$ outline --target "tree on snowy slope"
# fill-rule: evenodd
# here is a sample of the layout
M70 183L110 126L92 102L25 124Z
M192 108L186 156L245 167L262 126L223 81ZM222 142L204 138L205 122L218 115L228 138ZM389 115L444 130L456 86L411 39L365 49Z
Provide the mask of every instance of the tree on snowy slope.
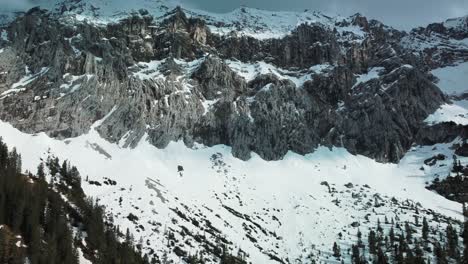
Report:
M10 152L0 137L0 264L24 264L27 258L29 264L78 264L78 250L82 251L85 257L95 264L136 264L161 263L160 255L142 256L141 245L135 243L131 234L127 230L127 235L123 234L115 224L105 216L105 207L86 197L81 187L81 178L77 168L70 165L68 161L61 162L57 157L49 157L46 162L39 164L36 175L25 175L20 173L21 157L15 150ZM243 258L232 256L225 248L220 251L219 259L220 263L229 264L241 264L246 263ZM204 261L193 255L188 263L204 263ZM46 171L50 172L53 179L49 182L46 181Z
M462 235L463 239L464 248L463 255L463 263L468 263L468 219L465 219L464 227Z
M29 263L34 264L78 264L78 246L87 253L94 263L132 263L139 264L147 263L133 247L120 243L114 229L106 228L94 228L94 225L102 225L102 213L85 200L79 184L79 174L77 169L67 165L60 167L57 158L49 160L55 174L66 174L59 176L62 180L56 185L45 181L45 169L43 164L39 165L37 176L21 174L21 156L14 150L9 152L7 146L0 140L0 263L5 264ZM88 231L89 237L93 238L97 236L105 238L92 248L81 245L81 241L77 241L71 228L70 224L80 231L96 230L92 233ZM81 211L101 216L101 223L83 223L83 219L89 215L80 215ZM72 186L79 195L68 192L59 193L54 190L70 190L59 186ZM73 211L71 205L64 201L63 196L73 201L80 211ZM112 252L112 257L106 252Z
M459 244L457 231L453 228L451 224L449 224L446 229L447 248L447 252L448 256L456 260L460 260L460 253L458 248L458 244Z
M349 260L354 264L370 263L377 264L385 264L389 263L404 264L428 264L434 262L438 264L468 264L468 230L468 221L465 222L463 230L459 234L453 222L446 222L448 223L445 229L436 229L430 226L427 219L423 217L422 225L418 226L418 220L413 223L406 221L404 226L393 222L389 228L388 235L384 235L383 227L379 225L381 221L377 221L376 227L370 227L366 234L367 240L366 247L362 243L363 234L359 229L357 232L357 244L351 246ZM459 240L459 236L463 238L463 246L460 246ZM402 232L395 235L395 229ZM337 246L336 241L333 246L334 250ZM391 224L386 221L389 226Z

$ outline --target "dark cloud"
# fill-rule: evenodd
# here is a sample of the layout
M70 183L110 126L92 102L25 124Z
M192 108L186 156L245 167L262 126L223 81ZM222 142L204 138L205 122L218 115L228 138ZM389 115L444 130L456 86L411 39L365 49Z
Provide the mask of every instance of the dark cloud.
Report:
M416 26L443 21L450 18L468 15L468 0L449 0L445 1L441 0L280 0L245 0L235 1L213 0L181 0L185 4L202 9L215 12L227 12L242 5L250 7L273 10L288 10L301 11L305 9L318 10L330 14L350 15L358 12L370 17L377 19L387 24L395 27L408 29Z

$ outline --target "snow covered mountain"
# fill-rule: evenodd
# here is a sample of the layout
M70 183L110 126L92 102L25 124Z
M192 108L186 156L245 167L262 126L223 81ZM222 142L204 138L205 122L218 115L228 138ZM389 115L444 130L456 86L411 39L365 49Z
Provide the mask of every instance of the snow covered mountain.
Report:
M115 108L114 114L99 128L102 136L113 142L124 141L125 145L135 146L146 132L155 146L164 147L171 141L183 139L188 146L196 142L208 145L224 144L232 146L234 155L242 159L248 159L252 151L269 160L281 158L289 150L302 154L311 153L318 145L345 146L350 152L363 154L381 161L397 161L411 145L423 119L445 101L444 96L431 81L424 71L411 65L414 55L401 47L400 41L402 33L357 15L331 25L320 22L301 24L287 36L279 39L256 39L242 33L247 27L241 26L240 36L220 35L212 32L203 19L186 16L182 9L176 8L158 21L144 9L119 22L99 26L81 19L81 15L53 15L37 9L30 11L25 17L10 24L4 39L12 46L3 50L3 72L8 72L2 94L6 108L34 107L33 113L24 118L5 117L28 132L45 131L53 137L65 137L76 136L88 131L91 124ZM36 90L23 88L42 80L50 87ZM61 120L61 116L74 116L78 106L81 117ZM51 115L47 113L52 105L57 112ZM22 56L15 56L18 49L26 51ZM23 112L4 109L11 114ZM30 105L30 97L35 98L35 104ZM402 96L405 100L392 100Z
M180 7L170 1L154 0L123 1L67 0L41 0L36 2L40 6L17 16L5 15L0 35L0 134L8 145L16 147L26 162L24 169L35 171L39 162L51 155L70 160L87 180L81 184L86 194L96 197L107 209L107 216L124 230L128 228L139 242L143 252L164 262L185 263L189 255L198 255L208 263L218 263L220 258L219 244L251 263L351 263L353 246L379 227L386 234L395 228L397 233L413 233L417 240L408 247L416 250L423 232L422 219L427 219L432 234L425 238L423 257L432 260L440 235L450 225L461 231L461 205L424 188L431 182L452 175L454 158L464 165L468 160L464 155L468 114L467 101L468 29L466 17L403 32L357 14L350 17L332 17L316 12L272 12L242 7L224 15ZM341 257L332 248L335 241L341 249ZM390 252L384 252L390 260L396 259ZM363 252L366 259L378 256Z

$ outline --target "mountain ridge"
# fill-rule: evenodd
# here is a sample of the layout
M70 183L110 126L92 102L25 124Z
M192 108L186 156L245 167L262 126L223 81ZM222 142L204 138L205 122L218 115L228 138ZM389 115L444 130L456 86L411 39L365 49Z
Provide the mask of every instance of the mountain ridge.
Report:
M133 131L126 145L131 145L139 140L146 129L155 146L164 147L169 141L183 138L186 143L199 142L209 145L224 144L231 145L236 156L246 160L252 150L267 159L279 159L289 150L304 154L310 152L319 145L345 145L351 152L369 155L383 161L397 161L409 147L423 120L446 100L431 82L429 76L418 68L424 63L398 43L403 34L360 16L354 16L352 21L335 24L340 30L319 24L302 24L282 39L256 39L249 36L226 36L213 34L201 18L188 18L180 8L176 8L173 15L155 23L150 15L144 10L118 22L107 25L107 32L99 26L49 17L45 22L54 24L56 29L69 32L57 32L53 29L33 29L30 21L20 19L9 27L10 34L23 34L29 42L13 41L13 49L5 50L4 54L19 52L24 49L34 51L32 56L23 53L26 64L33 61L32 70L49 68L46 72L30 77L59 80L59 87L52 89L55 98L64 98L59 101L34 93L33 98L60 104L71 95L90 100L88 94L80 94L79 83L100 87L110 81L115 89L121 89L131 97L134 90L143 92L136 105L147 106L130 115L135 120L122 123L123 118L111 118L115 123L101 126L102 135L113 141L119 141L128 131ZM175 98L178 109L173 109L173 119L151 125L156 116L171 108L170 104L159 105L161 95L152 91L164 91L140 76L144 68L133 78L135 66L158 61L164 62L149 72L163 68L170 71L160 84L175 89L172 93L176 96L181 92L192 99L192 113L180 111L188 98ZM93 121L101 117L119 103L107 91L102 99L109 99L101 111L92 110L84 124L61 124L39 125L53 136L78 135L87 130ZM422 95L418 103L411 103L411 112L389 111L389 108L398 109L400 100L387 100L387 89L395 90L395 96L404 91L409 97ZM383 141L384 148L369 148L372 144L362 137L374 137L376 141L381 132L371 135L375 129L372 123L388 123L393 127ZM360 100L367 102L376 94L380 94L379 106L385 114L369 117L370 112L364 113ZM356 75L366 75L369 68L384 67L378 82L355 83ZM171 58L194 62L200 66L188 75L180 72L182 66L172 62ZM349 111L337 111L343 107L354 108L358 119L362 119L366 125L361 128L343 120L349 119ZM267 62L258 66L259 73L254 73L255 80L242 80L243 71L251 71L251 62ZM294 125L281 132L281 119L294 120L299 112L299 126ZM47 12L34 9L25 15L39 23ZM274 84L272 91L279 91L278 95L265 97L261 88L269 83ZM24 89L13 88L2 93L7 102ZM263 118L276 120L270 130L275 133L264 134ZM307 70L309 66L332 67L324 73ZM47 46L59 44L60 53L48 54ZM273 105L291 110L268 114ZM285 80L299 75L303 71L301 81L292 84ZM73 35L75 25L93 34L85 36L85 32ZM51 55L56 57L56 64L51 68L48 62ZM350 25L356 25L362 32L348 31ZM174 76L183 76L181 84L174 83ZM120 109L120 115L135 111L124 106L126 110ZM211 114L204 114L203 106L209 104ZM15 82L13 75L9 75L11 80L6 83L6 88ZM290 99L297 101L292 108L287 104ZM229 126L221 120L232 120L234 126ZM112 72L107 72L104 67L112 64ZM287 134L295 132L298 138L290 138ZM262 75L264 66L271 75ZM430 87L413 92L414 87ZM69 62L63 65L61 57L66 57ZM67 40L55 37L68 34ZM61 111L70 111L65 108L55 107ZM282 102L281 96L291 98ZM325 111L329 112L328 116L320 116ZM135 80L131 85L124 80ZM230 66L239 65L238 71ZM66 113L56 113L57 118ZM19 82L16 86L28 86ZM74 77L68 81L67 74ZM296 87L285 94L288 88ZM29 38L32 33L37 39ZM329 114L332 109L337 114ZM368 130L363 135L361 129ZM284 69L296 69L288 72ZM93 74L99 78L90 78ZM166 128L157 128L163 124ZM400 79L403 74L407 79ZM396 104L391 107L385 104ZM206 57L210 53L214 56Z

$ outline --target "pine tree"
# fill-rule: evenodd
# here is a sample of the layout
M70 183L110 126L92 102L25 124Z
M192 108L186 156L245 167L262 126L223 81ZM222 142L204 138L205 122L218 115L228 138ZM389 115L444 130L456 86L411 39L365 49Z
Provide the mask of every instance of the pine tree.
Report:
M44 165L45 164L41 162L38 166L37 171L37 175L39 178L40 179L45 179Z
M424 241L427 241L428 240L429 228L428 223L426 217L424 217L423 220L422 233L422 237Z
M447 258L447 254L445 248L442 248L440 244L441 243L435 243L434 248L434 253L436 261L437 264L448 264Z
M401 264L399 263L404 263L405 261L404 257L403 252L400 248L401 247L395 247L395 255L394 260L395 258L395 263Z
M393 246L395 239L395 235L393 225L390 229L389 234L390 242Z
M125 241L128 245L133 246L134 242L133 236L131 234L128 228L126 230Z
M0 229L0 263L4 263L8 253L6 243L7 245L7 240L6 235L2 229Z
M463 239L464 248L463 259L463 263L468 263L468 219L467 219L464 224L464 227L462 235Z
M376 248L376 235L374 231L372 229L369 233L368 237L369 249L369 253L375 255L377 253Z
M377 254L377 264L386 264L388 263L386 255L384 253L381 248L379 248Z
M412 232L413 232L408 222L405 222L405 226L406 238L406 242L409 244L413 243L412 242Z
M341 257L341 252L340 247L336 244L338 243L334 242L332 250L333 250L333 256L338 259Z
M454 172L458 172L458 167L457 156L455 155L453 155L453 162L452 171Z
M380 220L378 217L377 222L377 230L381 235L383 232L383 230L381 226Z
M359 246L355 245L352 245L352 249L351 262L354 264L359 264L361 263L361 259L359 250Z
M59 172L62 177L66 179L68 176L68 165L66 160L64 160L61 167L60 168Z
M359 247L363 247L362 236L362 234L360 230L358 228L357 236L358 240L357 245Z
M447 247L447 252L448 256L452 258L457 259L459 258L458 245L458 235L457 233L451 224L449 224L446 229Z
M422 250L418 242L415 246L414 251L414 263L421 264L425 263L424 260L424 255Z

